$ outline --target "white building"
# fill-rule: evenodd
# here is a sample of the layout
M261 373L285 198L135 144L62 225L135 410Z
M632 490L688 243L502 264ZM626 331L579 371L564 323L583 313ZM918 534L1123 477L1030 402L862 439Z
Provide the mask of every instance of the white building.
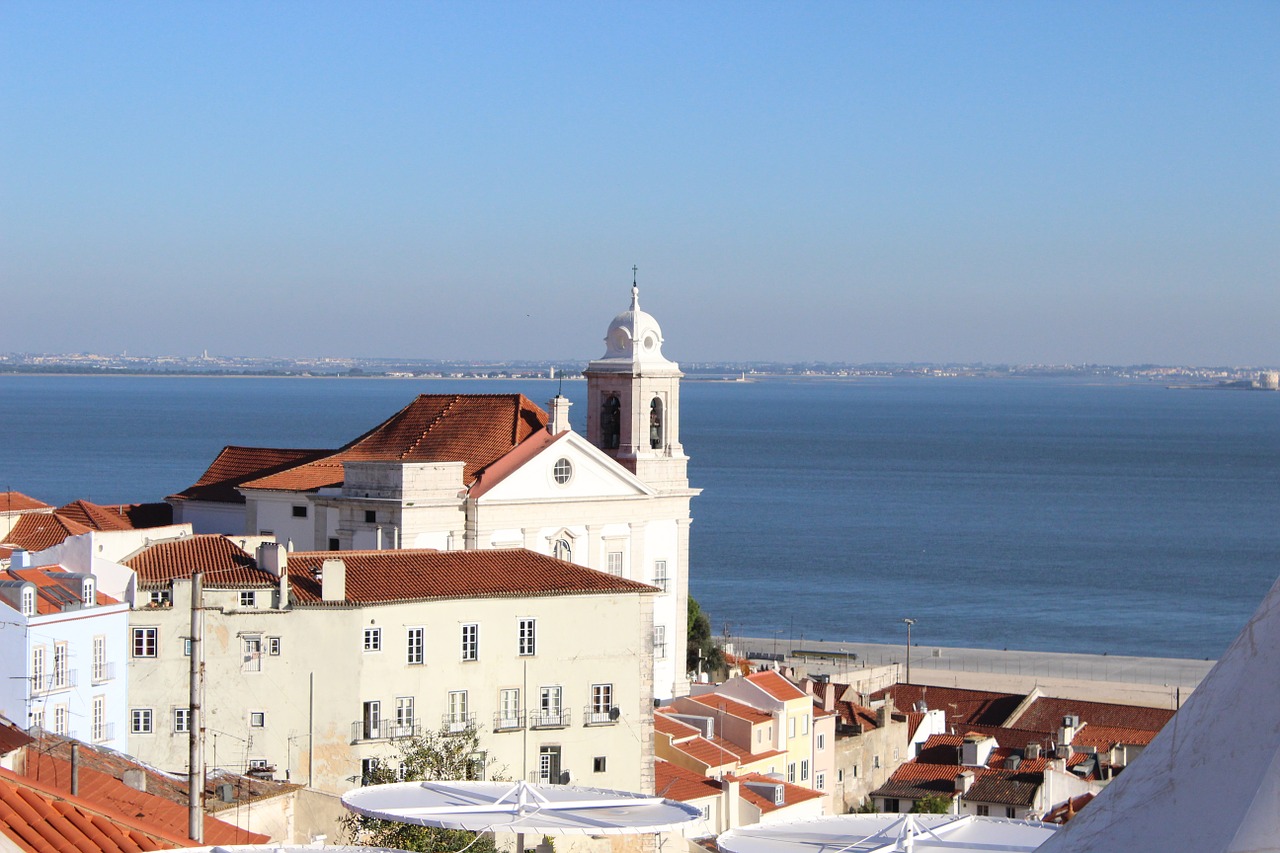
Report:
M28 726L34 725L91 743L123 749L128 716L126 659L128 605L99 591L94 574L67 571L63 566L31 566L24 551L16 553L9 569L0 573L0 622L4 629L0 644L0 715Z
M690 499L699 492L688 485L686 459L679 438L680 370L662 354L662 335L655 318L640 309L634 286L630 308L614 318L607 331L605 355L588 366L588 426L585 438L569 429L569 400L559 396L550 402L550 415L522 395L422 395L387 420L335 451L226 447L196 484L171 498L175 522L191 522L196 532L270 537L299 550L370 550L428 548L450 551L521 547L659 587L653 614L655 693L663 699L688 692L685 663L689 552Z
M157 603L131 612L130 753L162 769L184 774L188 759L192 573L203 572L206 762L234 770L261 771L333 792L349 789L372 761L390 759L398 739L428 730L478 728L483 754L475 756L478 777L565 781L629 790L653 790L652 735L653 701L651 651L654 588L525 550L291 552L271 541L259 547L256 558L222 535L199 535L151 546L126 562L138 573L139 597Z

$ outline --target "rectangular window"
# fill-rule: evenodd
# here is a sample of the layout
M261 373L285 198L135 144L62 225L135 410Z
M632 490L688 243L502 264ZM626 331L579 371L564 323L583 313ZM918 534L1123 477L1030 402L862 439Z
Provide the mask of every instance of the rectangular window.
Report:
M31 675L33 692L43 692L47 689L47 685L45 681L45 646L35 646L32 650Z
M31 711L29 715L29 720L30 726L38 730L44 731L45 717L43 709L38 708Z
M552 784L561 784L561 746L541 746L539 752L539 781Z
M256 595L255 591L240 591L240 606L243 608L256 608Z
M281 653L281 637L267 637L268 653L271 656L279 656Z
M614 722L611 714L613 706L612 684L593 684L591 690L592 701L588 712L589 716L586 722L592 724L600 724Z
M820 751L825 749L825 733L817 733L816 738L816 749Z
M375 781L374 777L377 771L379 764L378 758L366 758L361 760L361 785L368 785Z
M598 773L606 772L607 766L607 761L605 756L597 756L593 758L593 772Z
M406 658L407 664L414 665L420 665L424 663L424 628L418 627L408 628L407 635Z
M149 604L153 606L169 606L171 603L171 592L168 590L154 590L149 592Z
M665 626L655 625L653 631L654 656L659 659L667 657L666 630Z
M362 733L363 739L373 739L382 737L381 728L380 701L364 701L362 708Z
M249 726L252 728L265 728L265 712L257 711L249 711Z
M612 551L607 553L607 569L609 573L618 576L622 576L623 572L623 552L619 551Z
M545 686L540 688L539 701L539 716L536 724L546 726L558 726L563 725L562 690L561 686Z
M990 812L989 805L985 804L977 804L975 808L977 816L984 817L988 817Z
M466 729L469 721L468 712L468 702L467 691L451 691L448 695L448 716L446 722L448 731L452 733L460 732Z
M516 688L500 689L499 696L499 706L496 729L512 729L519 728L521 724L520 715L520 690Z
M65 642L55 643L54 654L54 662L53 685L56 688L64 688L68 686L68 648Z
M478 660L478 624L465 624L461 626L461 659L464 661L473 661Z
M262 638L258 636L247 636L242 638L242 672L260 672L262 668Z
M414 697L397 697L396 702L395 722L396 730L393 736L398 737L409 737L414 735Z
M108 680L108 671L106 657L106 636L98 635L93 638L92 645L92 681L101 682Z
M158 636L158 628L152 627L148 628L132 628L132 655L136 658L153 658L157 656Z
M667 569L667 560L659 560L654 562L654 568L653 585L659 588L664 592L668 591L668 585L669 581Z
M803 782L808 781L809 775L809 759L803 759L800 763L800 781Z
M376 652L381 651L381 628L365 628L363 631L363 650L366 652Z
M375 510L365 510L364 514L365 522L371 524L376 523L377 519L377 515Z
M531 618L519 619L519 632L518 653L522 656L530 656L536 654L536 620Z
M711 817L711 806L708 804L704 804L700 806L701 819L704 821L710 821Z
M796 783L796 763L792 762L787 764L787 782L792 783Z
M465 779L468 781L480 781L484 780L487 763L487 754L483 751L476 751L467 756L465 771Z
M54 705L54 733L65 736L68 732L68 710L66 705Z
M302 506L294 505L292 508L292 516L295 518L306 518L308 515L308 507L304 505Z
M802 734L806 736L809 732L810 724L810 720L809 715L806 714L801 717L802 725Z
M1011 806L1007 806L1005 810L1005 816L1011 819L1015 818L1016 813L1016 809Z
M173 731L176 733L188 733L190 730L190 708L175 708L173 711Z
M332 538L332 537L328 539L328 551L340 551L340 540L337 538Z
M884 808L881 810L885 813L898 813L900 808L900 802L898 798L887 798L883 800Z
M824 772L819 772L815 774L815 782L814 786L816 790L822 791L826 791L826 776Z
M92 704L91 729L91 739L95 742L102 742L107 740L105 717L105 697L101 696L94 696Z
M136 708L131 710L131 733L136 734L151 734L153 730L153 726L152 709L146 708Z

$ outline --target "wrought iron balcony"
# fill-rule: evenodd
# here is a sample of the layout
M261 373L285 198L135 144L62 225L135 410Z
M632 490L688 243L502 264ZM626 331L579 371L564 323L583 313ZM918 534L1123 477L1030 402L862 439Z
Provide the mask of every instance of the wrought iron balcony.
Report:
M525 715L523 711L515 711L503 712L502 711L495 713L492 728L494 732L522 730L525 725Z
M571 712L566 709L543 709L536 711L530 712L529 723L530 727L535 729L564 728L571 725Z
M590 705L584 708L583 721L584 726L595 726L612 725L616 724L617 720L612 708L602 708Z
M420 721L402 722L389 719L385 720L370 721L362 720L352 723L352 742L376 740L389 740L419 736L421 732Z
M449 734L459 734L475 727L475 715L471 713L463 714L447 713L442 716L442 731Z

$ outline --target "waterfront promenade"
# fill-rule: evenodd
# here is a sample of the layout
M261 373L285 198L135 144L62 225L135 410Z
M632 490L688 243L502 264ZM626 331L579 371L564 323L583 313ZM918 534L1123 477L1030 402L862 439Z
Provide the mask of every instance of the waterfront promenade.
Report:
M961 648L914 645L910 661L911 683L1023 693L1037 687L1047 694L1093 701L1132 703L1158 707L1176 707L1188 697L1216 661L1123 656ZM732 638L735 650L755 660L779 661L812 674L829 674L838 679L881 667L897 667L896 680L906 681L905 645L800 641L792 643L780 638Z

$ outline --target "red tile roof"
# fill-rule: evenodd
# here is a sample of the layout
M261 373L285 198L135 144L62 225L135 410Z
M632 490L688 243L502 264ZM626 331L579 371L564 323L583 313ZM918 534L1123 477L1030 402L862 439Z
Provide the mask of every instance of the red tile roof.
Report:
M421 395L398 413L333 453L319 459L245 482L243 487L268 490L307 491L341 485L344 478L343 463L349 461L464 462L463 483L471 484L481 472L528 439L544 437L548 418L544 411L522 395L461 394L457 395Z
M4 539L3 544L15 548L33 552L43 550L59 544L69 537L89 532L91 528L69 519L63 518L55 514L39 512L28 512L21 515L11 531Z
M753 804L763 813L767 813L825 796L824 793L782 781L757 773L749 773L732 777L741 783L739 793L741 798ZM781 785L784 791L783 803L777 804L764 798L748 787L750 782L772 785Z
M225 446L196 483L179 493L169 496L170 501L191 500L224 503L245 503L245 498L237 489L242 483L294 467L333 454L333 449L286 449Z
M1074 714L1079 716L1083 724L1126 728L1158 732L1174 714L1174 710L1067 699L1042 697L1033 701L1018 719L1007 721L1021 728L1056 732L1064 716Z
M16 491L2 491L0 495L0 514L7 514L34 510L51 509L50 505Z
M727 715L755 724L773 721L772 715L766 712L720 694L712 692L689 696L687 699L706 707L709 712L722 712Z
M700 730L695 727L678 720L674 719L666 714L655 712L654 719L655 731L667 735L675 741L700 736ZM669 709L669 713L678 713L673 709Z
M639 593L656 592L656 588L523 549L451 551L407 550L381 551L295 552L288 555L288 570L295 604L323 604L321 577L324 561L337 558L344 562L346 603L371 603L437 599L545 596L571 594Z
M471 485L468 492L469 497L478 499L525 463L554 443L563 439L571 433L564 432L555 435L544 431L525 441L482 471Z
M902 798L915 800L928 796L938 796L955 797L955 777L961 772L961 768L954 764L934 764L911 761L901 765L884 785L872 792L873 797Z
M1034 803L1036 793L1044 781L1043 772L1030 772L1020 767L1020 770L986 769L978 773L974 782L964 797L967 801L987 803L1026 808Z
M51 573L66 573L65 569L60 566L52 566L26 569L10 569L0 572L0 579L30 582L36 587L37 615L46 615L63 612L68 605L74 605L78 609L81 599L81 591L79 583L71 579L54 577ZM120 604L118 600L95 589L95 603L99 605Z
M90 528L101 531L141 529L172 524L172 506L164 503L128 504L104 506L80 499L58 508L55 512L60 517L71 520Z
M656 789L657 796L685 802L719 796L722 790L717 782L667 761L659 759L655 761Z
M0 721L0 756L4 756L13 751L34 742L34 739L12 723Z
M883 699L885 695L892 695L895 707L906 712L912 710L922 701L930 710L943 710L948 726L970 724L1002 725L1026 696L1016 694L921 685L909 685L899 683L872 693L872 699Z
M1071 742L1073 746L1094 746L1100 749L1110 749L1120 744L1135 745L1148 745L1159 732L1125 727L1088 724L1074 734Z
M778 673L772 670L766 670L745 677L747 681L753 684L774 698L783 701L807 697L807 693Z
M278 581L271 573L258 568L254 558L223 535L205 534L157 543L150 546L122 563L137 572L139 587L144 588L167 587L172 579L188 579L197 571L205 572L204 583L212 587L259 587L274 586Z
M728 741L718 737L708 738L700 736L674 744L673 748L712 768L729 767L736 767L744 756L750 756L747 751Z

